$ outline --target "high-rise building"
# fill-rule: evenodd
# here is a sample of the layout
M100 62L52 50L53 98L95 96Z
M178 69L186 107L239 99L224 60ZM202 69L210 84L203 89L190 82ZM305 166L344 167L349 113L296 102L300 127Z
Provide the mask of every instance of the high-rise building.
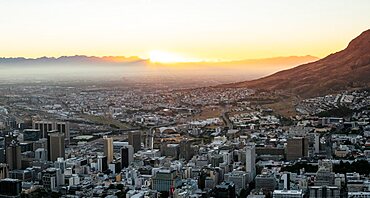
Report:
M341 195L340 188L337 186L310 186L309 189L309 197L318 198L338 198L342 197Z
M64 183L64 181L63 174L61 174L60 169L54 168L48 168L42 172L42 182L44 189L48 190L49 191L53 191L57 189L59 185L63 185Z
M63 175L66 168L66 163L63 157L60 157L56 159L58 160L54 162L54 164L55 168L61 169L60 170Z
M12 141L7 145L6 150L6 162L9 166L9 168L10 170L21 169L21 148L18 141L16 139L12 139Z
M107 171L108 169L107 157L105 156L98 156L97 161L97 165L98 171L103 172Z
M4 148L6 148L15 141L18 141L18 136L13 134L14 133L10 133L6 135L5 134L4 144Z
M20 197L21 192L22 190L21 181L17 179L13 179L8 178L4 179L1 179L0 182L0 197Z
M47 138L48 134L48 132L53 131L57 131L64 134L65 141L67 145L69 144L70 140L70 131L69 122L63 122L45 121L35 121L37 122L33 122L33 129L36 129L40 131L42 137L39 138Z
M41 137L42 139L42 134L39 129L27 129L23 130L23 141L38 141Z
M315 132L314 141L314 152L316 153L320 153L320 134L316 133Z
M179 158L181 159L185 159L187 161L191 159L193 157L194 153L193 148L190 146L192 146L192 142L188 140L182 140L180 143L180 149Z
M315 186L333 186L334 184L335 174L333 171L333 165L331 161L329 160L319 160L319 165L318 170L316 173Z
M141 132L139 131L132 131L128 133L128 140L129 144L133 146L134 150L135 153L141 149Z
M112 162L113 160L113 154L114 156L113 149L113 138L109 138L106 136L103 137L104 143L104 154L107 158L107 160L108 164Z
M129 145L126 145L121 148L121 162L122 168L127 168L133 160L134 150L133 146Z
M288 139L287 144L287 154L286 156L287 160L296 160L300 158L308 156L308 139L304 137L292 137L294 138Z
M5 153L5 149L4 148L0 148L0 163L5 163L6 162Z
M35 150L35 159L41 161L46 161L48 160L47 151L45 148L39 148Z
M255 144L253 143L248 143L245 148L246 148L246 170L249 174L250 175L249 182L253 181L253 180L256 175L256 171L255 160L256 159Z
M111 162L108 166L108 167L112 172L114 174L120 173L122 169L121 162L117 161L115 161L115 160Z
M64 134L62 133L57 132L53 133L49 133L48 138L47 147L48 145L48 160L51 161L55 161L60 157L64 158L65 156L65 149Z
M224 182L219 185L216 186L214 191L215 191L214 197L217 198L236 198L235 187L234 183L230 182Z
M163 156L172 157L174 159L178 159L179 153L179 144L174 144L162 143L161 146L161 155Z
M166 192L170 193L174 191L174 189L180 186L181 186L181 179L178 175L176 170L163 169L158 171L153 178L152 188L153 190L157 190L159 192Z
M30 182L32 181L34 172L32 170L28 169L22 170L18 169L18 170L9 171L9 178L21 180L23 182Z
M274 174L274 173L267 171L263 171L262 174L256 176L255 181L255 189L257 190L261 190L264 192L268 193L272 193L276 188L277 187L276 178Z
M228 182L233 182L235 185L235 191L239 196L242 189L247 189L248 179L249 181L248 175L246 172L242 171L233 171L224 175L224 180Z

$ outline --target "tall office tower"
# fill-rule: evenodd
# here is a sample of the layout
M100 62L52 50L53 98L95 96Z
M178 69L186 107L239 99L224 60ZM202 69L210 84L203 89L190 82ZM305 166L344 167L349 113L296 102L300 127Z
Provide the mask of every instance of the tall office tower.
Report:
M47 138L48 134L48 132L53 131L57 131L64 134L65 136L65 141L68 145L70 141L70 131L69 122L62 122L44 121L35 121L37 122L33 122L33 129L37 129L40 130L41 134L41 137L39 138Z
M141 149L141 132L139 131L132 131L128 133L128 140L129 144L133 146L134 150L135 153Z
M59 159L58 157L56 162L55 160L54 167L60 169L61 173L64 174L66 167L66 163L63 157L59 157Z
M152 128L148 130L145 135L145 147L149 149L152 149L153 150L154 143L155 129L152 129Z
M0 149L3 148L5 148L5 138L4 137L0 137Z
M5 148L6 148L15 141L19 142L18 141L18 136L13 134L14 133L10 133L6 135L5 134L4 147Z
M181 159L185 159L187 161L191 159L193 157L194 153L193 148L190 146L192 146L192 142L188 140L182 140L180 143L180 151L179 158Z
M0 148L0 163L5 163L6 162L5 153L5 149L4 148Z
M59 185L64 185L64 176L58 168L48 168L42 172L42 180L43 188L49 191L53 191L57 189Z
M235 187L234 183L230 182L223 182L215 187L214 191L214 197L217 198L236 198Z
M314 141L315 139L314 144L314 149L315 153L320 153L320 134L316 133L315 132Z
M287 154L286 156L287 160L296 160L300 158L308 156L308 139L304 137L292 137L294 138L288 139L287 144Z
M155 190L157 190L159 192L167 192L169 193L174 192L172 191L180 186L181 186L181 179L177 173L177 171L175 170L165 169L161 169L155 174L152 180L153 181L152 185L152 189Z
M127 168L133 160L134 150L133 146L129 145L126 145L121 148L121 164L122 168Z
M340 198L345 196L341 196L341 188L337 186L309 186L309 197L320 198ZM352 196L355 197L368 197L365 195L361 195L361 194L357 196ZM350 196L348 195L348 197L352 197Z
M103 172L107 171L108 169L107 157L105 156L98 156L97 160L98 170L98 171Z
M26 129L24 130L23 131L23 141L38 141L42 135L42 134L39 129Z
M249 174L250 175L249 182L251 182L254 178L256 176L256 172L255 159L256 159L255 144L253 143L248 143L245 148L246 148L246 170Z
M262 174L257 175L255 179L255 189L257 190L261 190L265 193L271 193L275 190L277 185L276 178L274 173L270 171L262 171Z
M53 122L49 121L35 121L37 122L33 122L33 129L35 129L40 130L41 134L41 137L39 138L47 138L49 130L50 131L55 130L55 127L53 127Z
M246 172L242 171L231 171L233 172L226 173L224 176L224 181L229 182L231 182L235 184L235 191L239 196L242 189L247 189L248 181L248 175Z
M113 160L113 154L114 156L113 149L113 138L109 138L106 136L103 137L104 143L104 154L107 158L107 162L108 164L112 162Z
M56 132L54 133L49 133L48 138L48 144L47 142L48 148L48 161L55 161L60 157L64 158L65 156L65 142L64 135L65 134Z
M7 145L6 150L6 162L9 166L9 168L10 170L21 169L21 148L18 141L15 139L14 139Z
M318 171L316 172L315 185L316 186L330 186L334 185L335 174L333 171L333 165L331 161L329 160L319 160Z
M1 179L0 182L0 197L21 197L22 186L22 182L20 180L16 179L13 179L7 178L5 179Z

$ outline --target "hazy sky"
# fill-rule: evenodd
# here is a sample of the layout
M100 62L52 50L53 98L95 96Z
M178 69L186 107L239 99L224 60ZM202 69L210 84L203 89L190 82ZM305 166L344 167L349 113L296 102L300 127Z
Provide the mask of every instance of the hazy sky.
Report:
M0 57L12 57L21 56L30 57L71 55L80 54L101 56L108 55L115 55L148 57L151 51L168 52L178 54L184 57L194 59L213 60L224 59L229 60L238 59L296 55L311 55L322 57L344 48L348 42L363 31L370 28L370 0L233 0L55 0L0 0Z

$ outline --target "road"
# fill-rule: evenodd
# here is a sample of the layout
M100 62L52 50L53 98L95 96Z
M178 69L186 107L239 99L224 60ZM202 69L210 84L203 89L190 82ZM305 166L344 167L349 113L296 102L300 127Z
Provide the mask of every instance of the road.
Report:
M233 129L234 128L233 124L230 120L228 115L228 111L227 113L226 109L223 109L222 115L221 115L224 122L229 129Z

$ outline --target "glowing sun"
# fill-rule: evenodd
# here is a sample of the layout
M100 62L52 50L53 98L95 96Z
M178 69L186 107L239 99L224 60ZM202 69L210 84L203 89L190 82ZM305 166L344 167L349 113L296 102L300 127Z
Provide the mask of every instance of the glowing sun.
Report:
M168 52L155 50L156 51L151 51L149 54L150 61L154 63L176 63L185 62L189 62L192 60L189 60L182 56L177 54Z

